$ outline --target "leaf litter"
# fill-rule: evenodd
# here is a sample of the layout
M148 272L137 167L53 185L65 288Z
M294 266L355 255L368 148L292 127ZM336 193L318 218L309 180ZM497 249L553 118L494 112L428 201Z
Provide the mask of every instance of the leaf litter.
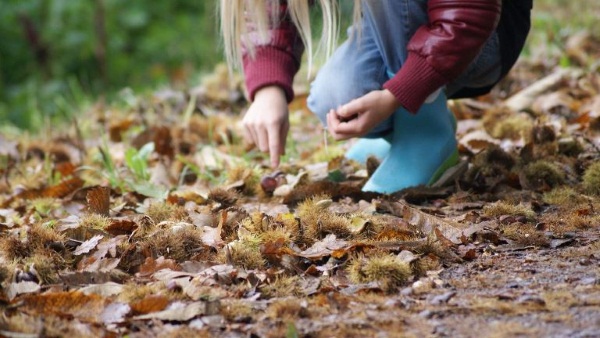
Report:
M126 109L97 105L88 113L90 125L77 125L84 139L61 133L37 140L0 137L0 207L0 334L9 337L48 334L86 336L163 336L167 335L246 336L473 336L476 331L491 335L590 336L600 335L597 314L600 309L599 240L600 150L600 75L577 68L555 68L533 59L521 61L513 73L489 96L450 103L457 118L462 163L437 186L411 188L386 197L359 190L377 164L372 160L367 168L342 158L343 146L323 143L318 123L308 112L301 92L292 104L291 146L285 162L275 173L266 166L267 158L241 141L239 110L244 106L239 79L229 84L220 65L203 85L184 93L158 93L151 98L140 98ZM594 56L581 36L569 46L573 58L581 62ZM91 125L102 125L100 135Z

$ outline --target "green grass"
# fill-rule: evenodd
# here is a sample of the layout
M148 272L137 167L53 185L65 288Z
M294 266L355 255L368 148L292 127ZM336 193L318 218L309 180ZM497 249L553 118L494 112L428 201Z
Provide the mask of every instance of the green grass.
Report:
M547 57L561 58L564 51L565 43L570 36L582 31L586 31L597 37L600 37L600 24L597 23L600 16L600 2L594 1L550 0L534 0L534 6L532 20L532 29L525 49L523 54L525 57L532 56L539 56L543 55Z

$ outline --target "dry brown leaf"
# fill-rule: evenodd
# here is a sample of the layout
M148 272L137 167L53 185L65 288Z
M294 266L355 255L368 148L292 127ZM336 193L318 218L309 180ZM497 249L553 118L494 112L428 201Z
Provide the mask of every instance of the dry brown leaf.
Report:
M28 200L40 198L62 198L74 192L80 188L84 185L84 181L77 177L73 177L73 178L65 180L58 184L57 185L39 189L32 189L26 190L21 192L13 198L8 199L0 206L3 208L7 207L16 199L21 199Z
M114 296L120 294L124 289L124 285L112 282L106 282L108 283L96 284L90 284L77 290L87 295L94 294L98 295L102 297L109 297Z
M423 212L409 205L405 201L389 202L385 201L380 203L380 207L381 207L394 215L401 217L410 224L419 228L424 234L430 234L434 233L435 229L439 229L440 233L454 244L459 244L461 243L460 239L462 235L462 231L459 224L452 221L445 220L440 218Z
M23 303L22 309L29 314L44 316L42 315L54 314L60 316L67 316L76 318L80 320L95 323L100 322L100 317L109 301L100 296L92 294L87 295L79 291L71 292L58 292L26 296L21 299Z
M352 245L348 242L343 240L338 240L334 234L329 234L322 240L315 243L309 248L297 254L298 256L313 259L317 259L331 255L334 251L343 249Z
M109 256L115 258L117 254L117 247L123 242L128 239L126 235L120 235L103 242L99 243L97 247L98 250L92 255L97 259L105 258L107 254L111 254Z
M534 83L507 99L504 104L513 111L521 111L532 106L533 102L542 94L548 90L556 86L563 81L570 78L575 78L581 76L582 71L578 69L568 68L557 68L554 72Z
M75 256L80 255L88 253L96 247L101 239L105 237L102 235L97 235L79 245L77 248L73 253Z
M130 304L131 308L136 315L141 315L164 310L170 302L170 300L167 296L163 295L149 295L143 299Z
M6 291L6 295L9 300L13 300L17 296L21 294L34 293L40 291L40 285L34 282L26 281L16 283L10 283Z
M294 251L289 248L286 244L284 238L278 238L277 240L264 243L261 247L261 254L270 258L275 258L279 261L283 255L294 254Z
M111 142L117 143L122 141L122 133L127 131L135 122L134 118L130 117L126 117L128 118L122 120L116 121L111 123L109 127L109 135Z
M188 321L198 316L203 315L207 312L207 303L203 302L195 302L190 304L176 303L172 304L168 309L161 311L133 317L134 320L151 320L151 319L167 321Z
M19 158L18 142L8 140L2 135L0 135L0 155L4 155L9 156L13 158Z
M74 174L74 173L77 168L73 163L69 162L60 162L54 164L54 170L55 172L60 173L61 177L66 177Z
M175 149L174 151L173 140L171 133L170 128L163 126L158 126L153 129L153 139L155 146L155 151L160 155L165 156L171 159L174 157Z
M110 225L103 229L113 236L125 235L129 235L138 228L137 222L127 219L112 219Z
M101 186L97 186L88 190L86 196L87 208L89 212L97 214L108 217L110 210L110 188Z
M108 305L103 312L100 317L102 323L107 324L111 324L120 323L124 322L128 314L130 313L131 309L129 305L124 303L115 302Z
M70 272L64 273L60 275L60 279L62 283L67 286L79 286L91 284L99 284L111 282L122 282L124 278L123 274L116 270L110 271L101 271L91 272L87 271L75 272Z
M139 275L142 276L149 276L160 270L167 269L176 271L180 271L181 267L172 259L166 259L162 256L155 260L151 257L147 257L144 263L140 266Z
M80 270L84 271L95 272L99 271L100 272L107 272L117 268L120 262L121 258L106 258L96 259L93 257L89 257L88 256L89 260L83 260L87 262L80 265Z
M493 145L500 145L500 141L493 138L486 132L483 130L475 130L463 136L459 141L459 146L473 154L476 154Z

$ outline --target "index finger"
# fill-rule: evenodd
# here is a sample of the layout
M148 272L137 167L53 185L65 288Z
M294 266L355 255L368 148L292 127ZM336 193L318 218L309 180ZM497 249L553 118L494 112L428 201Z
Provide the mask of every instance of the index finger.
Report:
M280 157L283 152L283 147L281 139L281 132L280 128L273 128L268 131L268 141L270 157L271 165L274 168L278 167L280 162Z

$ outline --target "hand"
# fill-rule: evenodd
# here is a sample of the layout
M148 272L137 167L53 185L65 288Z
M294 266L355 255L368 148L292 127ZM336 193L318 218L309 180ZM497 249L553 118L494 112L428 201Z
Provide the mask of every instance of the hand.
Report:
M289 112L286 97L284 92L280 87L274 86L261 88L255 95L254 101L250 106L243 119L244 130L244 134L246 141L257 146L263 152L269 152L271 165L274 169L279 166L280 158L285 152L285 146L288 130L289 132Z
M372 91L340 107L336 110L331 110L327 116L327 126L329 131L336 140L343 140L355 137L363 136L390 116L400 107L400 103L390 91L384 89Z

